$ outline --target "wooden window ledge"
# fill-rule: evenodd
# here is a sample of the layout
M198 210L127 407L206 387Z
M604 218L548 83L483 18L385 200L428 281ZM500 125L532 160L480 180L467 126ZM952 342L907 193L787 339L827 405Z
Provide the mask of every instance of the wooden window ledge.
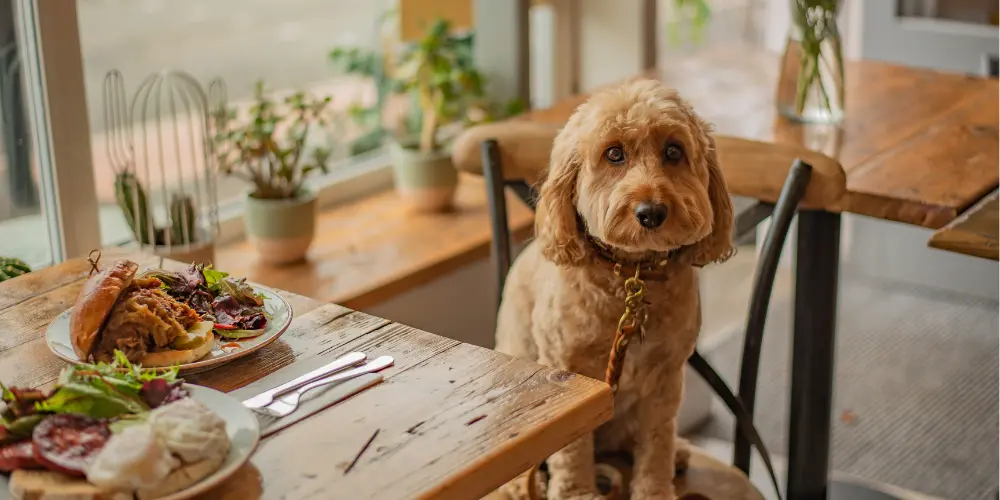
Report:
M246 240L220 245L216 250L216 267L237 276L244 276L257 283L358 310L377 304L405 291L434 280L478 259L489 256L491 233L485 186L482 178L461 173L454 210L446 213L418 214L409 212L392 189L348 203L322 210L317 221L316 237L304 262L282 267L273 267L258 263L253 249ZM533 212L513 194L507 192L509 226L516 241L524 241L532 232Z

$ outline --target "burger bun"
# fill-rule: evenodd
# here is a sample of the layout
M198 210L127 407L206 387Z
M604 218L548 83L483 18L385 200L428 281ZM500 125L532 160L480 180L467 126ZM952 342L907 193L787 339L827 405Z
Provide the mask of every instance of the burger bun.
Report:
M70 335L74 351L81 361L88 361L94 346L99 338L99 334L113 307L125 289L129 287L138 269L138 264L129 260L120 260L100 271L86 281L75 303L70 319Z
M193 344L197 344L193 347L187 348L172 348L168 350L147 353L140 362L141 366L145 368L158 367L168 367L180 364L192 363L206 356L213 350L215 343L213 329L215 324L210 321L201 321L192 326L188 331L184 338L178 337L173 344L182 347Z

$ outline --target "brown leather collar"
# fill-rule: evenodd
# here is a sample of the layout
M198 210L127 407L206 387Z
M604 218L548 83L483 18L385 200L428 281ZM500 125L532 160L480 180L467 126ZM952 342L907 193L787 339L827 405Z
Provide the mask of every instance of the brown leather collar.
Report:
M638 269L640 279L654 281L667 281L671 264L676 262L683 248L656 254L641 261L631 261L619 259L613 247L593 236L587 230L582 218L578 214L577 219L579 229L584 236L598 262L618 276L627 277L635 276Z

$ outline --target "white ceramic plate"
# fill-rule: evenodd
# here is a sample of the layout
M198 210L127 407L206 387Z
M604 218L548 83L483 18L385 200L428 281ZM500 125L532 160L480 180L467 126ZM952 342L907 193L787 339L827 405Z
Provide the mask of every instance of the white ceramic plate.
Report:
M263 334L256 337L239 340L229 340L216 336L214 349L206 356L194 362L180 365L180 373L185 374L192 374L215 368L250 354L275 341L288 327L292 319L292 309L285 299L272 290L254 285L254 290L265 295L265 310L270 316ZM49 326L46 332L46 341L49 348L59 358L74 364L82 363L72 347L69 324L72 307L58 316Z
M181 491L157 500L183 500L199 495L225 481L250 459L260 440L260 431L258 422L253 413L242 405L240 401L224 393L205 387L189 384L184 384L191 397L202 403L225 420L227 431L231 444L229 453L226 459L218 470L201 481ZM7 476L0 476L0 499L11 499Z
M220 416L226 423L226 428L231 444L229 454L219 470L186 489L158 500L183 500L199 495L225 481L250 459L260 440L260 431L257 419L251 411L243 406L239 400L227 394L206 387L189 384L184 384L191 397L207 406L211 410Z

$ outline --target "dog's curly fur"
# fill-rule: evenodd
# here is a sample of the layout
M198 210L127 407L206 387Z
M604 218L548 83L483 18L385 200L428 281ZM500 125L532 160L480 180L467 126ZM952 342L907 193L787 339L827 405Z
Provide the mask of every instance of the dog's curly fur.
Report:
M623 310L623 279L599 263L577 220L582 220L590 235L613 247L621 260L639 261L677 249L679 258L670 263L667 281L647 281L647 299L651 302L644 343L632 342L615 402L614 420L548 458L550 475L548 499L600 499L595 483L594 451L629 451L635 457L630 497L637 499L674 499L676 418L682 396L684 365L694 348L701 321L696 267L725 260L734 253L731 241L733 210L717 160L711 127L673 90L654 80L635 80L596 93L576 110L555 141L548 170L541 181L535 241L528 245L511 268L498 317L497 350L506 353L603 380L614 333ZM639 202L665 203L669 212L664 224L650 230L639 224L633 210ZM621 147L625 161L615 165L605 157L608 147ZM663 152L668 145L680 146L684 156L678 161L669 161Z

